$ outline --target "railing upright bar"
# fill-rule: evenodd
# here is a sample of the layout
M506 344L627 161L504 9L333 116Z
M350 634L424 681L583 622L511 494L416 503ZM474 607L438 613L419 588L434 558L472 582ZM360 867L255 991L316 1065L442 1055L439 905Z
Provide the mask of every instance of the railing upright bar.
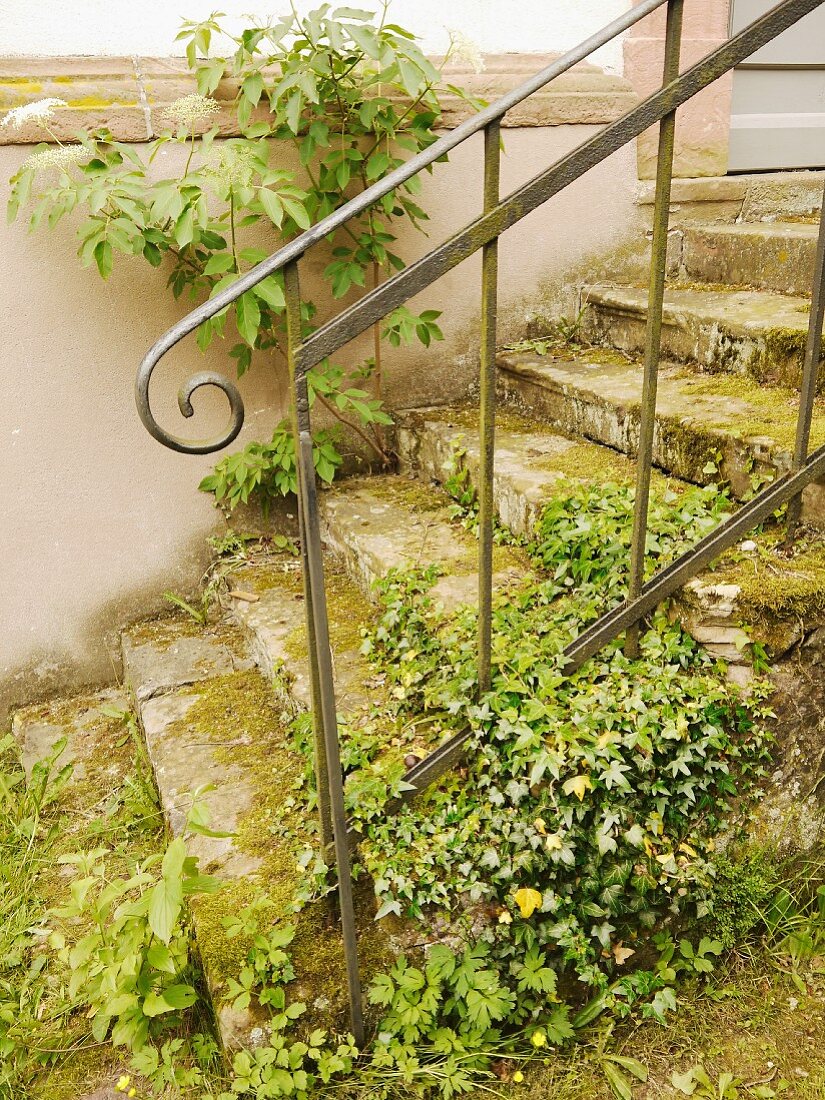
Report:
M629 582L629 600L639 596L643 583L659 365L661 350L661 336L675 139L676 109L663 116L659 128L657 166L647 319L645 343L640 425ZM683 0L668 0L664 61L663 88L679 77L682 28ZM630 657L638 654L639 626L637 622L629 629L626 640L626 651Z
M478 605L478 679L479 695L489 691L491 680L492 611L492 560L494 513L494 468L495 434L497 302L498 279L498 237L483 245L482 255L480 359L480 418L479 423L480 451ZM500 124L497 120L488 124L484 132L484 211L488 212L498 204L500 189Z
M323 747L317 744L316 763L322 757L325 764L327 787L318 789L319 808L325 801L331 817L337 875L341 925L349 996L351 1030L358 1047L363 1045L364 1031L350 855L338 734L336 702L323 564L306 373L295 367L297 349L300 345L300 288L297 261L293 260L284 269L285 296L287 301L287 323L288 356L292 373L295 434L295 454L307 599L307 626L311 648L310 663L314 665L320 709Z
M812 300L804 365L802 379L793 464L793 470L797 471L803 467L807 458L814 403L816 396L820 363L822 358L822 336L825 319L825 194L824 190L820 218L819 234L812 285ZM801 515L802 499L801 494L788 501L787 520L787 539L792 539Z
M308 649L311 709L313 725L314 759L319 823L319 838L325 858L329 858L334 841L329 794L329 781L321 709L321 694L313 609L313 593L311 588L307 557L307 535L305 523L303 491L300 478L296 476L296 491L302 578ZM284 272L285 297L286 301L287 361L291 390L290 412L292 433L295 441L297 471L297 441L300 436L300 422L305 416L303 409L308 410L305 376L297 372L294 353L301 340L301 317L300 286L296 261L288 265Z

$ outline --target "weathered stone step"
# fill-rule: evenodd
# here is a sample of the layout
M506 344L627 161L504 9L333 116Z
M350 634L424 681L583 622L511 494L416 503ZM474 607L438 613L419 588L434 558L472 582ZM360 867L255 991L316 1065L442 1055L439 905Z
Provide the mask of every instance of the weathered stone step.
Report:
M517 535L528 536L559 481L575 478L631 477L634 467L626 458L614 450L553 430L543 418L530 417L512 407L502 407L497 411L494 497L497 514L502 523ZM405 412L396 423L396 445L401 471L426 481L444 485L458 470L466 470L477 490L480 461L477 408L443 406Z
M764 644L772 656L780 656L805 639L807 632L825 623L825 564L817 550L803 546L796 561L787 563L779 546L780 534L759 536L764 551L758 554L756 542L744 553L732 550L711 570L690 582L673 601L673 612L687 630L715 656L728 662L731 677L745 681L753 672L746 645L749 639ZM553 434L542 422L517 414L505 406L498 414L495 500L501 517L508 513L519 524L538 513L542 505L558 491L561 483L573 479L600 483L607 479L631 478L635 467L627 458L607 448ZM424 480L443 483L459 465L477 490L479 465L478 411L467 407L442 407L408 412L398 421L397 444L402 467Z
M447 611L460 604L476 602L477 594L477 545L474 537L451 519L447 497L404 476L384 475L346 481L320 496L324 538L329 548L341 558L349 572L367 591L391 570L438 565L443 573L432 591ZM496 584L522 574L526 563L519 550L498 546L494 561Z
M691 362L713 371L748 375L756 379L791 386L799 385L806 341L810 302L805 297L784 295L769 291L730 289L679 288L675 284L666 290L663 315L662 352L664 357L683 362ZM644 347L648 292L646 288L596 285L583 288L582 300L588 304L581 324L583 332L594 343L608 345L629 353L639 353Z
M683 228L681 261L684 272L688 278L712 284L743 285L793 295L810 296L812 284L818 229L818 225L811 223L774 222L770 223L704 224L688 225Z
M750 379L719 375L703 375L673 364L660 369L653 462L669 474L702 485L722 480L729 483L733 494L741 499L763 481L790 470L798 404L796 391L759 385ZM636 454L640 419L641 367L634 363L616 363L615 357L594 351L575 358L531 353L504 353L498 358L500 388L504 397L546 425L601 443L631 456ZM803 496L805 520L825 525L825 485L810 485ZM816 404L811 436L812 448L825 443L825 402L821 397Z
M340 938L323 904L308 906L296 917L291 906L300 877L295 842L274 829L291 813L301 838L301 821L288 806L305 766L305 759L295 748L290 724L293 712L275 693L269 676L263 676L248 653L243 634L226 621L196 631L193 623L181 619L143 624L125 633L122 640L125 678L136 702L165 817L174 835L183 832L196 790L206 788L201 797L209 810L209 827L228 836L190 836L188 846L203 871L217 876L225 884L218 894L195 899L192 906L195 933L222 1040L227 1048L251 1044L268 1017L257 1007L238 1011L224 998L229 978L237 978L250 945L243 937L227 940L221 920L235 914L261 893L274 903L266 919L297 924L293 955L296 963L298 999L324 1006L314 1017L323 1027L345 1021L345 981ZM282 617L297 630L299 616L291 614L295 584L282 602ZM361 907L364 937L375 937L370 904ZM311 821L302 839L311 840Z

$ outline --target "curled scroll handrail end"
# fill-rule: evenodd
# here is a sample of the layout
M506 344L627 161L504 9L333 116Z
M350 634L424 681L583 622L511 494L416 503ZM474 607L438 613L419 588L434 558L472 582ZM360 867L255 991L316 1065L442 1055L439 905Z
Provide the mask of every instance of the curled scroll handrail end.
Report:
M153 414L149 399L149 386L154 368L167 349L156 346L145 357L138 370L135 383L135 398L139 417L149 434L164 446L179 453L194 454L208 454L221 450L234 441L243 427L245 412L242 397L234 383L224 376L212 371L200 372L190 378L181 388L178 395L178 404L182 415L188 419L194 415L191 398L195 391L203 387L216 387L226 395L230 409L229 422L221 433L209 439L189 440L173 435L160 426Z

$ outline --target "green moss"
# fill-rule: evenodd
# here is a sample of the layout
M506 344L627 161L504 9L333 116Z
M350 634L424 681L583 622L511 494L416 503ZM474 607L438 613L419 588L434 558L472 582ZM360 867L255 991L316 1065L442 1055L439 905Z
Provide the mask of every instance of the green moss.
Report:
M759 623L784 618L809 620L811 615L825 610L825 547L800 543L789 556L783 553L778 545L756 558L742 559L741 555L734 555L734 560L726 566L723 558L720 581L740 586L739 604L745 621Z
M750 410L739 414L734 407L730 413L713 420L703 414L703 427L723 429L742 438L769 437L782 447L791 448L794 441L799 401L798 391L779 386L765 387L745 376L729 374L707 375L685 374L679 390L688 398L697 395L732 399L746 404ZM825 443L825 400L820 398L815 402L811 430L811 446L815 448ZM696 432L701 430L692 423L687 431Z
M763 346L750 370L758 378L780 378L782 381L798 385L807 343L807 331L803 329L784 327L771 327L763 334ZM820 344L825 357L825 336ZM825 384L820 376L820 391Z

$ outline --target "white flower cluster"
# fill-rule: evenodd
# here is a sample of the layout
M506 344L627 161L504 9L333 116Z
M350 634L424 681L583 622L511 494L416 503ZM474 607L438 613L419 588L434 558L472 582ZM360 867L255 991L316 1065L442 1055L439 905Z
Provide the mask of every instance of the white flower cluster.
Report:
M448 28L450 43L449 57L451 61L462 61L466 64L476 73L484 72L485 64L482 52L477 44L459 30Z
M28 122L33 121L44 124L54 117L55 108L69 106L63 99L49 97L10 110L0 122L0 126L4 127L11 126L18 131Z
M255 170L254 165L255 152L252 148L240 145L226 144L220 148L216 155L212 158L206 170L208 174L228 188L244 188L251 187Z
M83 145L77 144L49 147L34 152L27 157L23 166L31 169L38 173L52 169L63 170L88 158L91 154L90 150Z
M176 100L163 110L163 116L167 121L176 126L190 130L196 123L209 117L219 112L220 106L214 99L194 93Z

